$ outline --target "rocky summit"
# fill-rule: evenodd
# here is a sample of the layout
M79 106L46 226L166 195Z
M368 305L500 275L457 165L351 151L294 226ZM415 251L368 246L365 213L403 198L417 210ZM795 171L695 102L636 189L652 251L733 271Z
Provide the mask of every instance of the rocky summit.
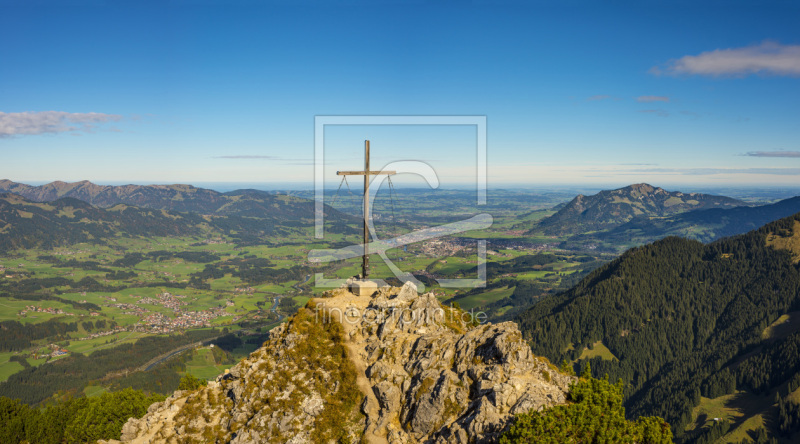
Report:
M152 405L142 419L130 419L123 429L122 443L188 442L248 443L257 442L314 443L327 442L406 443L471 443L494 442L507 427L513 415L565 403L568 386L575 378L561 373L545 359L534 356L514 323L473 325L470 316L456 308L441 306L432 293L419 295L411 282L401 288L384 286L370 296L357 296L342 287L311 301L285 324L272 330L268 341L251 355L204 387L193 391L178 391L166 400Z

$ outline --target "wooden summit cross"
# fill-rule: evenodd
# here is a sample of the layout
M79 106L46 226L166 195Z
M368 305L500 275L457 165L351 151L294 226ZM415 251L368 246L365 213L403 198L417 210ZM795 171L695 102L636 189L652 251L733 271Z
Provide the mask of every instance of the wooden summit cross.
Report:
M365 167L363 171L337 171L337 175L345 176L352 175L358 176L360 175L364 176L363 231L363 243L362 272L361 279L367 279L369 271L368 245L369 241L369 226L368 222L369 214L369 184L371 175L394 175L397 171L370 171L370 141L365 139Z

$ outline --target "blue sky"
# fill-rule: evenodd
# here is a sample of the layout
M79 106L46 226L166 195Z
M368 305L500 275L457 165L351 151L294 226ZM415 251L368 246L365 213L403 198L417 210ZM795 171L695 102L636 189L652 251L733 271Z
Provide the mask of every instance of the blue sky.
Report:
M760 2L757 7L731 1L665 6L652 2L572 2L560 7L484 2L460 5L453 2L338 2L338 6L288 2L59 2L0 1L0 141L2 178L23 182L91 180L102 183L312 182L315 115L487 115L489 184L578 184L623 185L640 181L675 187L701 185L800 185L800 9L785 2ZM435 168L444 186L467 182L475 175L475 129L470 127L402 127L348 126L325 131L327 179L335 181L334 170L361 167L364 138L372 140L373 165L408 159L425 161Z

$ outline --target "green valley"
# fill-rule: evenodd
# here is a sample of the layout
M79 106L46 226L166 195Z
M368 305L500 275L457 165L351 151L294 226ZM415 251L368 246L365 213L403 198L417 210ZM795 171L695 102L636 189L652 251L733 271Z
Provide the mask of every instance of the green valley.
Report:
M142 208L122 202L125 190L103 187L104 208L68 196L40 203L12 194L0 195L0 246L0 379L0 394L36 406L83 395L92 397L128 388L169 395L185 377L212 380L262 345L270 331L327 288L316 285L316 277L346 279L357 273L360 258L328 263L309 262L311 249L337 248L358 242L361 234L353 195L331 196L325 239L314 239L312 212L301 192L287 200L280 195L250 191L212 194L197 188L177 199L183 206L208 210L204 213L175 211L155 190L145 187L133 193L156 193ZM630 418L657 415L667 419L678 442L705 442L721 435L737 440L764 434L782 439L795 433L794 392L789 389L795 365L767 365L793 349L797 333L797 307L792 296L800 289L794 219L785 219L748 234L707 243L671 237L618 254L602 246L646 219L622 217L595 233L559 234L524 229L570 208L561 195L494 192L500 203L489 209L495 221L490 228L417 242L387 251L387 256L397 267L410 272L443 302L485 321L516 320L534 352L578 372L591 363L594 374L624 381L623 398ZM401 190L381 195L375 209L379 237L387 238L471 216L476 210L469 194L450 190L436 198L425 198L430 210L419 212L420 191ZM758 222L794 210L794 198L771 205L689 211L668 195L663 202L674 214L647 217L664 223L628 240L633 246L695 223L717 233L737 234ZM439 279L474 278L478 273L477 240L487 239L486 287L442 288ZM389 266L378 260L372 262L372 277L400 286ZM301 203L301 214L286 216L268 209L274 202ZM94 188L88 185L61 184L67 195ZM184 189L173 185L166 188L171 200ZM708 198L703 201L733 206L733 201ZM664 194L639 187L641 196ZM626 204L612 193L613 206ZM44 187L34 197L47 198Z
M356 274L358 259L319 265L307 262L308 251L358 242L358 218L346 215L350 204L346 198L339 200L338 211L327 206L325 240L313 240L311 210L304 199L252 191L221 193L186 186L100 187L83 183L29 187L7 182L2 185L44 202L36 202L15 194L0 195L1 244L0 262L0 395L18 397L29 403L131 387L169 394L184 373L210 380L260 345L266 332L325 289L314 285L317 272L328 278L348 278ZM502 203L494 206L497 224L490 229L411 244L388 252L389 258L429 286L442 299L474 312L486 311L494 318L511 313L543 296L565 288L611 256L556 251L548 239L515 237L511 231L520 212L535 218L549 214L530 207L551 207L561 196L495 192ZM444 221L437 215L415 218L412 209L420 194L414 191L381 196L376 212L387 219L379 227L406 232ZM441 288L436 279L476 276L476 239L490 238L488 291ZM465 210L473 206L469 193L447 192L440 199ZM372 274L389 282L397 282L389 267L375 260ZM50 377L82 368L80 378ZM49 377L49 383L39 387L25 382ZM204 213L175 211L176 207L208 210ZM286 205L287 211L269 209L273 204ZM88 362L96 362L91 372L84 369ZM393 205L398 219L388 218Z

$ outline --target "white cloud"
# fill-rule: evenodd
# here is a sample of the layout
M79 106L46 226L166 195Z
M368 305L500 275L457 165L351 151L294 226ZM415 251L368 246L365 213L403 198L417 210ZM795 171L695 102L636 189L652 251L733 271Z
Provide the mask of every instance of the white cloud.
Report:
M654 102L669 102L670 98L666 96L654 96L650 95L652 96L640 96L636 98L636 101L639 102L647 103Z
M290 158L283 158L278 156L266 155L222 155L220 156L214 156L215 159L233 159L256 160L269 160L286 163L290 165L313 165L312 161L308 159Z
M587 101L597 101L610 99L613 98L609 95L595 95L593 96L589 97L588 96Z
M800 151L755 151L746 153L745 156L756 157L767 157L790 158L795 158L800 157Z
M621 171L617 174L645 173L652 174L671 174L694 175L713 175L730 174L739 175L744 174L767 175L784 175L795 176L800 175L800 168L653 168L649 169L633 169L625 171Z
M654 74L724 76L741 77L754 74L761 74L796 77L800 75L800 45L782 45L775 42L765 41L760 44L740 48L720 49L704 52L698 55L688 55L669 62L663 67L654 67L649 71Z
M120 121L122 116L113 114L95 113L73 113L58 111L42 111L40 112L26 112L10 113L0 112L0 137L8 137L22 135L31 135L68 132L92 132L102 124Z

